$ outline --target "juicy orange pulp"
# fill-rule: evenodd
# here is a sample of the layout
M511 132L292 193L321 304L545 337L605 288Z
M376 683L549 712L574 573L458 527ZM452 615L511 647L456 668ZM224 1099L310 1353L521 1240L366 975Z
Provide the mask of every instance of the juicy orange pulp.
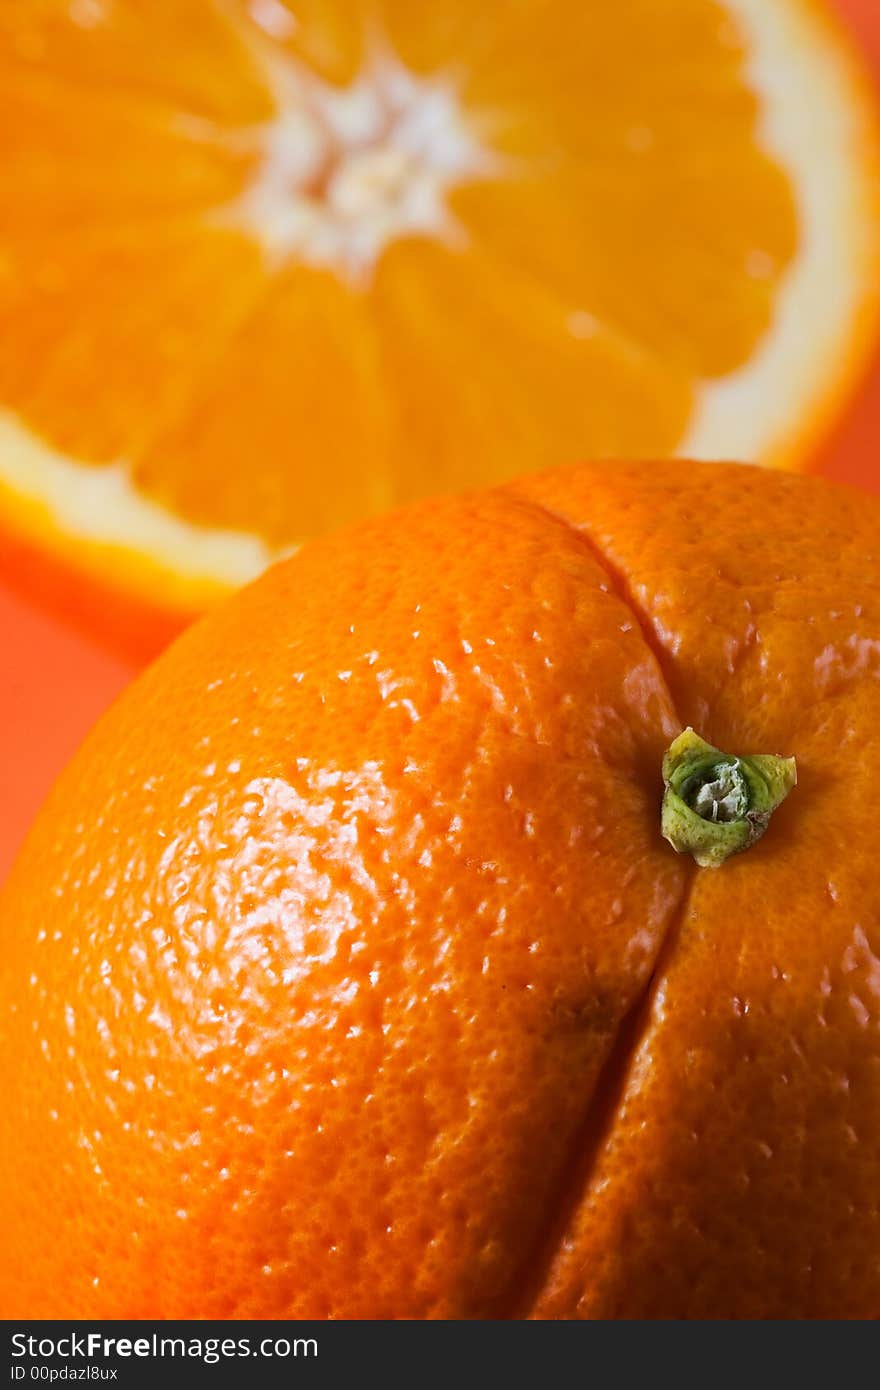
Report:
M866 270L858 235L800 291L810 328L822 317L822 341L799 327L784 372L749 377L809 246L802 218L812 164L772 137L772 113L798 101L842 116L839 248L857 219L850 205L868 185L858 85L832 31L798 0L763 7L752 0L623 0L613 5L537 0L475 7L470 0L414 5L408 0L249 0L11 0L0 13L0 317L0 517L16 535L153 600L194 608L307 536L427 492L491 482L567 458L692 450L778 457L851 367ZM705 414L711 383L745 371L744 396ZM768 76L775 51L785 54L780 76Z

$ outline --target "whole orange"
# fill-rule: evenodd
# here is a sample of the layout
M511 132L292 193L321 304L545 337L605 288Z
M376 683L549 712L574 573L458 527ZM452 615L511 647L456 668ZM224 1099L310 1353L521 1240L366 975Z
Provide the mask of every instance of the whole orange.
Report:
M880 1314L880 935L875 814L880 757L880 502L809 480L732 466L581 467L479 495L431 501L312 543L188 632L105 716L54 790L13 871L0 904L0 1241L0 1312L4 1317L873 1316ZM699 870L660 838L662 752L686 724L725 749L796 754L801 782L758 845L718 869Z

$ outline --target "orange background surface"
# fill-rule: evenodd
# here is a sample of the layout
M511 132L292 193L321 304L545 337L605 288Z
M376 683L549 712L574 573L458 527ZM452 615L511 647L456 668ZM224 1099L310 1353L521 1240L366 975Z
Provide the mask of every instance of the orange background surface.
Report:
M133 665L0 586L0 880L53 778L99 714L124 687L135 671ZM846 419L814 465L826 475L880 492L880 349L872 371ZM880 89L880 0L836 0L836 6L850 26L867 56Z

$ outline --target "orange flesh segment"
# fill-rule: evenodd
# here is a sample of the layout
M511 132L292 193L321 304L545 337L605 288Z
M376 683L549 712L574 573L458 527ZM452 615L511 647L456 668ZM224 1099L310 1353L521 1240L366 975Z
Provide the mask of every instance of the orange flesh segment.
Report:
M73 23L62 4L8 6L0 23L5 159L0 166L0 307L8 330L0 347L0 403L53 448L86 465L123 464L140 493L193 524L254 532L275 550L351 518L430 491L499 480L562 458L672 450L685 432L699 383L745 363L770 323L779 286L797 247L796 217L788 179L760 148L757 101L746 83L742 42L725 11L710 0L677 0L673 18L648 2L588 9L562 0L526 5L504 18L449 0L431 7L315 3L299 7L288 31L275 0L274 37L257 28L244 6L80 2L101 21ZM363 285L322 268L268 265L256 240L218 224L215 216L246 189L259 163L259 139L277 108L264 55L305 61L322 80L340 87L358 77L379 34L409 70L429 80L453 70L464 119L496 162L447 193L455 236L392 239Z

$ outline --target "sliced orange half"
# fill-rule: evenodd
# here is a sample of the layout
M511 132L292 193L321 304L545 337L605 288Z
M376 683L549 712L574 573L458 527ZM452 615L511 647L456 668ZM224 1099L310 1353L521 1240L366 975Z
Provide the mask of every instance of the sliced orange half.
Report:
M817 441L861 368L873 329L877 296L879 144L863 74L830 19L810 0L431 0L3 0L0 21L0 506L6 564L44 581L53 555L67 595L88 575L124 616L133 595L178 621L314 533L426 492L476 485L570 458L679 452L796 465Z

